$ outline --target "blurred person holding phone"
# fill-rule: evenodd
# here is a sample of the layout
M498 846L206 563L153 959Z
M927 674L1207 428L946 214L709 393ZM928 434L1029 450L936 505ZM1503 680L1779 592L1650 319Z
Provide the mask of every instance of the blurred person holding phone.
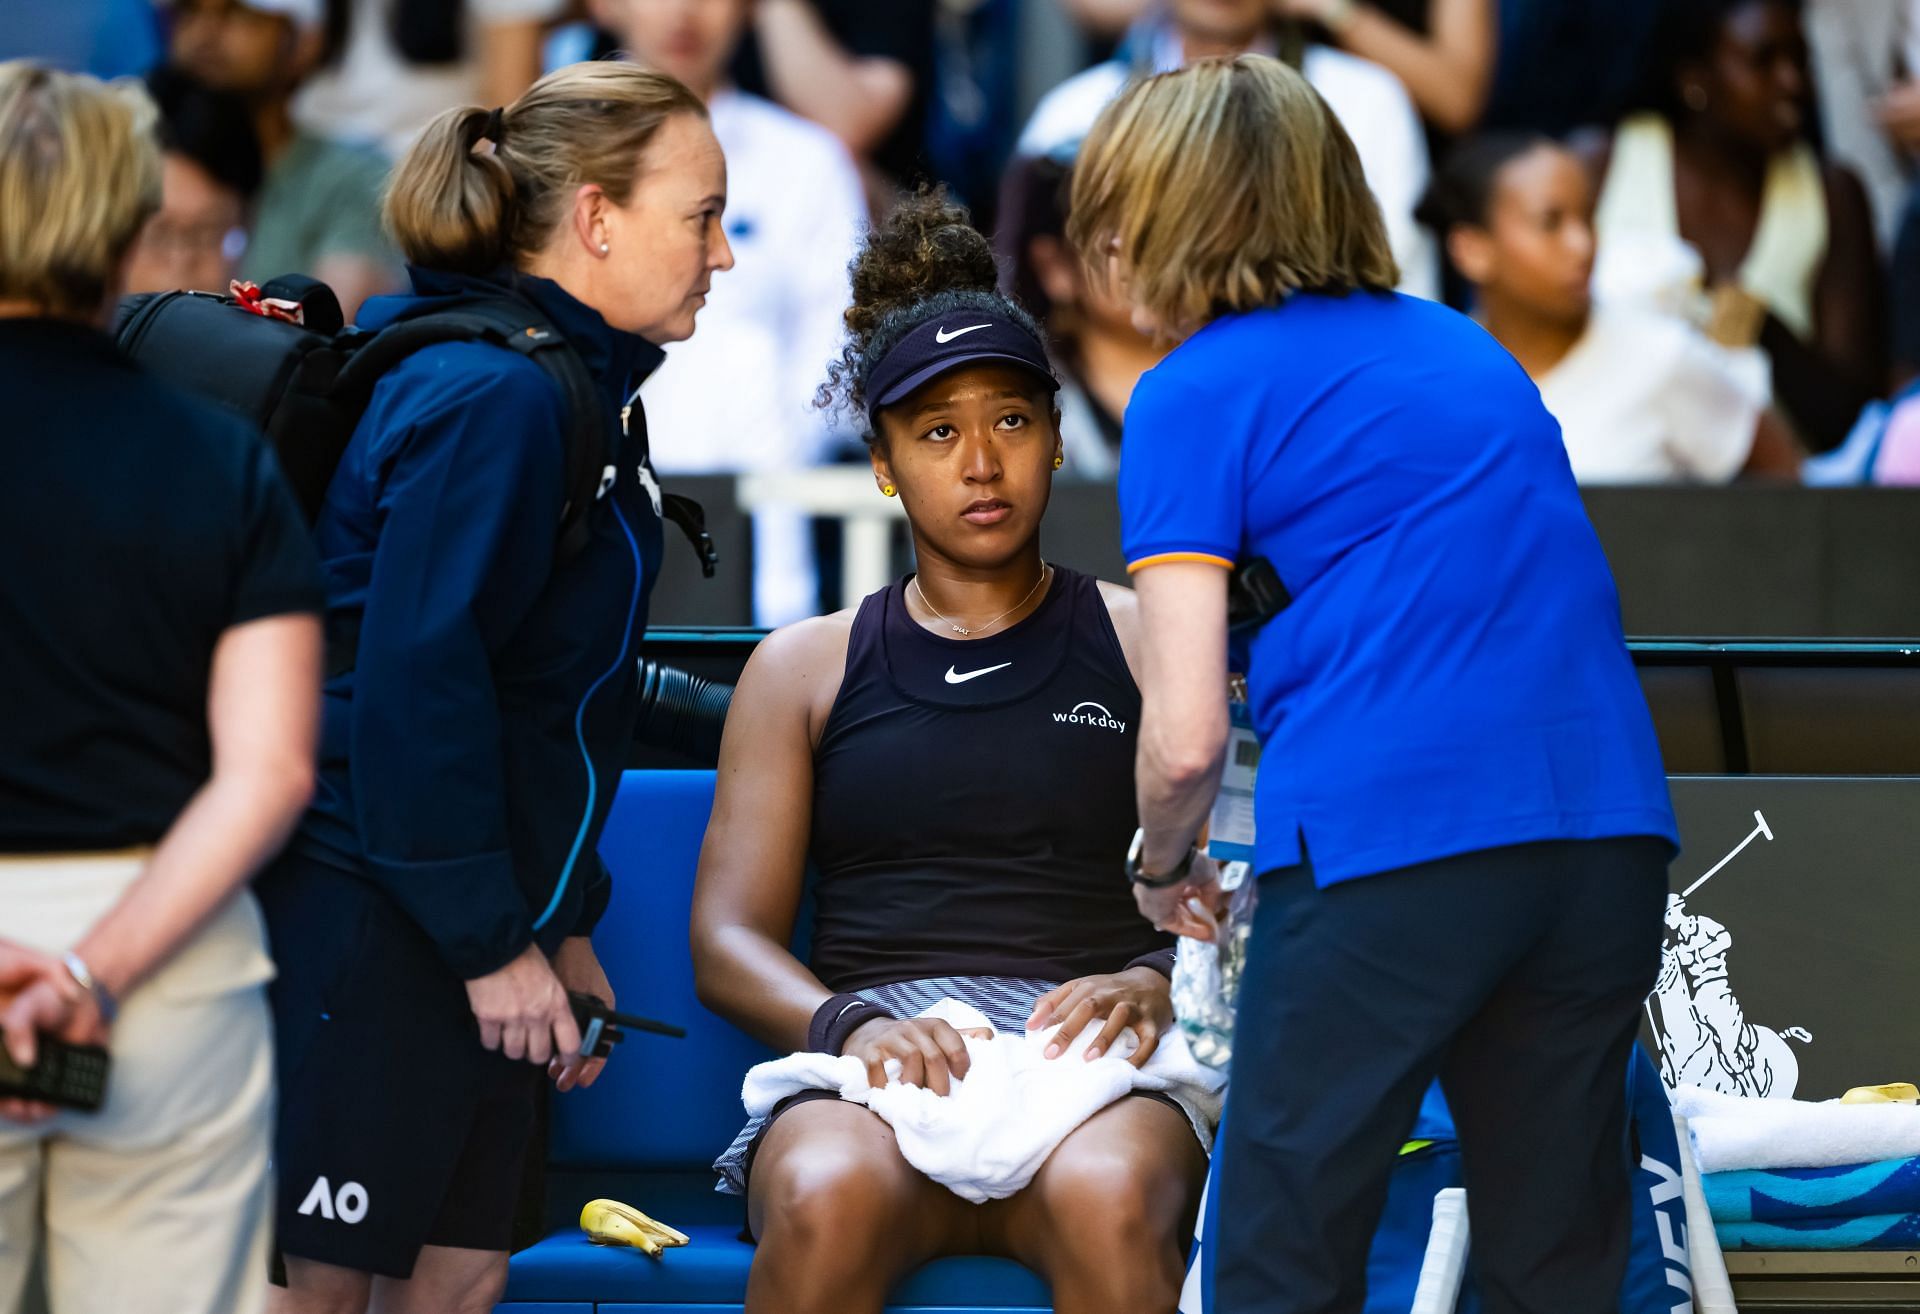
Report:
M267 446L238 419L142 375L98 329L143 225L160 203L162 168L152 102L139 90L17 62L0 65L0 390L9 411L0 439L0 597L7 636L0 657L0 1027L11 1062L31 1070L51 1042L109 1048L105 1102L93 1113L0 1099L0 1310L17 1310L30 1261L44 1238L52 1308L60 1314L255 1314L265 1304L275 1068L265 985L273 973L259 911L245 885L286 839L312 791L321 671L321 578L307 528Z
M514 1207L544 1075L563 1091L596 1079L603 1060L584 1057L569 991L616 1002L588 938L608 902L610 878L595 854L641 706L634 664L661 558L664 498L650 462L639 385L663 361L662 345L689 337L714 275L733 265L723 223L726 165L699 98L669 76L604 61L556 70L508 107L450 109L432 123L395 172L385 217L410 261L414 293L370 302L360 322L373 330L477 300L538 316L589 375L608 462L589 506L570 511L576 435L568 396L542 366L504 343L448 341L419 349L383 374L334 476L316 528L328 584L329 654L317 797L287 854L259 883L281 971L273 999L282 1055L278 1235L288 1278L276 1311L490 1310L504 1286Z
M1319 95L1281 62L1244 55L1140 82L1104 113L1077 162L1069 232L1093 270L1127 291L1138 322L1177 344L1137 385L1127 413L1120 478L1123 546L1140 596L1144 658L1138 785L1142 838L1129 865L1142 913L1156 925L1179 926L1189 899L1220 900L1218 884L1193 847L1216 796L1226 743L1230 580L1261 562L1288 593L1248 619L1244 668L1263 756L1255 796L1258 904L1240 989L1229 1100L1219 1152L1214 1310L1344 1314L1363 1305L1367 1257L1395 1159L1436 1076L1460 1131L1478 1283L1494 1314L1613 1314L1630 1240L1626 1065L1657 966L1675 825L1651 720L1624 644L1617 594L1552 420L1523 369L1482 330L1450 309L1392 293L1397 272L1352 144Z

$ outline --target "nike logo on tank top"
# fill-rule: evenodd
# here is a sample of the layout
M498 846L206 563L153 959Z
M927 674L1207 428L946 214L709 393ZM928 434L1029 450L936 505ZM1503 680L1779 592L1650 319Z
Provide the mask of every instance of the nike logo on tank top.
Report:
M945 676L946 683L950 685L963 683L1009 668L1013 663L1007 662L962 673L958 672L955 667L950 665Z
M1006 975L1057 980L1119 970L1135 956L1172 943L1139 918L1121 868L1136 820L1133 767L1141 701L1094 579L1058 567L1037 610L1016 624L986 638L963 640L926 631L907 612L904 580L864 600L851 629L845 677L816 752L811 858L817 874L812 966L836 992L937 976Z

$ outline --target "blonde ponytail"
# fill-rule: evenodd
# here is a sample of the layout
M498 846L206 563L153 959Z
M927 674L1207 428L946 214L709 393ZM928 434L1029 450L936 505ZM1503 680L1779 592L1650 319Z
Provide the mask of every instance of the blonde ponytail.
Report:
M384 221L409 263L434 269L483 274L507 262L516 188L512 173L498 156L476 151L488 112L469 107L445 110L434 118L395 171L384 200Z
M674 79L630 64L603 62L573 65L546 75L508 108L494 113L475 107L448 110L436 117L394 171L384 202L385 223L408 262L433 269L482 274L507 264L520 265L546 244L564 219L579 186L596 183L617 206L627 204L640 173L644 151L662 125L676 113L707 114L701 100Z

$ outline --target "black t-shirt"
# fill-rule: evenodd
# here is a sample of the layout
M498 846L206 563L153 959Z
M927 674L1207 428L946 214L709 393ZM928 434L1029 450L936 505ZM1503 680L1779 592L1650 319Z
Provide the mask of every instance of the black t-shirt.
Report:
M229 626L273 615L320 610L325 599L308 530L267 445L243 422L143 374L94 329L57 320L0 321L0 852L95 851L155 843L211 772L206 700L214 645Z
M913 95L907 109L893 133L874 151L875 162L896 180L909 184L926 175L928 168L924 152L935 77L934 0L810 0L831 34L852 56L885 57L905 65L913 80ZM736 60L735 77L742 89L773 98L756 39L750 34Z

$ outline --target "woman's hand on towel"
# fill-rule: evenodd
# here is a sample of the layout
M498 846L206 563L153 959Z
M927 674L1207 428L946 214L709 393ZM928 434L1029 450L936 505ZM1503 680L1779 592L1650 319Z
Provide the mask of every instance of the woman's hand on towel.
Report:
M1030 1032L1044 1029L1058 1020L1062 1025L1045 1052L1046 1059L1057 1058L1092 1021L1105 1018L1105 1025L1083 1053L1088 1062L1107 1052L1126 1029L1131 1028L1139 1039L1139 1047L1128 1059L1135 1067L1143 1067L1155 1051L1160 1035L1174 1022L1168 978L1149 967L1135 967L1117 974L1083 977L1063 984L1039 998L1026 1028Z
M842 1054L859 1058L867 1068L870 1085L877 1089L887 1086L886 1062L891 1059L900 1063L899 1081L924 1088L941 1097L950 1093L951 1081L964 1078L969 1068L969 1056L962 1036L947 1022L938 1018L874 1019L855 1029L842 1048Z

